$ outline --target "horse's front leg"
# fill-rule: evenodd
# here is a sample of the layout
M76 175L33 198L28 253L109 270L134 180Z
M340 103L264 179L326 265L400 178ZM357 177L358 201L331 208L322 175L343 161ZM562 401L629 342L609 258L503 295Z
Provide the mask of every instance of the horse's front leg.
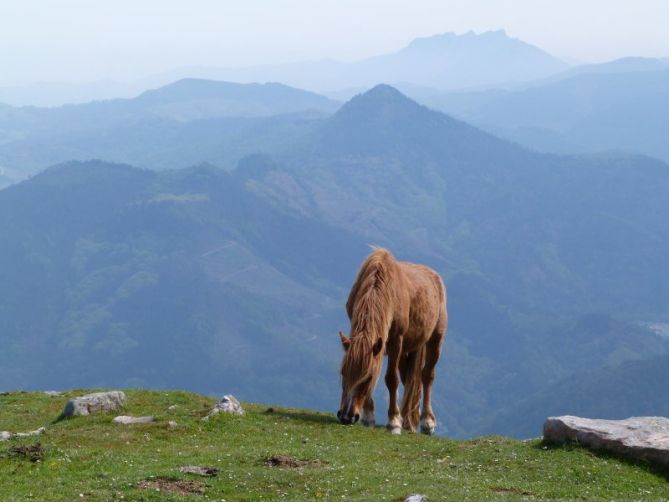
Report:
M399 341L389 338L387 345L388 365L385 380L389 393L388 424L387 427L392 434L401 434L402 420L397 401L397 394L399 383L398 369L401 352L401 338Z
M363 406L361 421L362 425L367 427L374 428L376 423L375 424L374 407L374 402L371 395L367 400Z

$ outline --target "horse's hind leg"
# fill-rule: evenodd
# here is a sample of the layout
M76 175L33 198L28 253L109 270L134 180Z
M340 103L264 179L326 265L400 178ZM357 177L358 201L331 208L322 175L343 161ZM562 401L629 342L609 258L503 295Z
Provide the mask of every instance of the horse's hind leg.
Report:
M423 409L421 415L420 423L421 431L427 434L434 433L436 426L436 418L433 412L431 404L431 392L435 374L435 367L438 361L440 354L445 331L445 315L442 313L436 328L426 345L425 362L422 374L423 388Z
M368 427L373 428L375 427L374 404L372 397L369 397L365 403L363 407L361 422L362 425Z
M393 434L401 434L402 420L397 402L397 392L399 384L398 369L401 353L402 345L401 338L390 336L386 347L388 358L387 368L385 380L389 393L388 421L387 428Z

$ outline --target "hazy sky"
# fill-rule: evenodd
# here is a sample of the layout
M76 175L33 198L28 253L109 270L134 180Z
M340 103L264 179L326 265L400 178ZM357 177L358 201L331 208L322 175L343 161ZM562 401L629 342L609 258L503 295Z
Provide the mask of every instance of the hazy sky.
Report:
M0 84L11 84L56 80L133 79L182 66L235 66L326 58L352 60L399 49L415 37L451 31L457 32L505 29L510 35L535 44L561 58L592 63L630 55L669 57L669 0L319 0L0 0Z

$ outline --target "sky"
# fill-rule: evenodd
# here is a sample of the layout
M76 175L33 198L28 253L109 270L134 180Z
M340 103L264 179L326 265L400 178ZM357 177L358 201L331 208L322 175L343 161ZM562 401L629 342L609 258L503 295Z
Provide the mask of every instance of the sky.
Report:
M0 0L0 85L17 85L48 81L80 82L107 79L131 81L177 68L192 66L230 67L320 59L351 61L400 49L414 38L447 32L483 31L505 29L509 35L535 45L569 62L600 62L626 56L669 57L669 0L663 0L310 0L57 0Z

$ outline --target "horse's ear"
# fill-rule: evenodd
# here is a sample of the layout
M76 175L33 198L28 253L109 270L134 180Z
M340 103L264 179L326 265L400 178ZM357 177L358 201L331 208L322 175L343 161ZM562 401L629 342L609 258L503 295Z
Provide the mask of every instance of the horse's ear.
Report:
M373 355L376 356L380 353L383 347L383 340L382 338L378 338L378 339L372 347Z
M346 337L342 331L339 331L339 334L343 348L345 351L348 350L349 347L351 342L350 338Z

